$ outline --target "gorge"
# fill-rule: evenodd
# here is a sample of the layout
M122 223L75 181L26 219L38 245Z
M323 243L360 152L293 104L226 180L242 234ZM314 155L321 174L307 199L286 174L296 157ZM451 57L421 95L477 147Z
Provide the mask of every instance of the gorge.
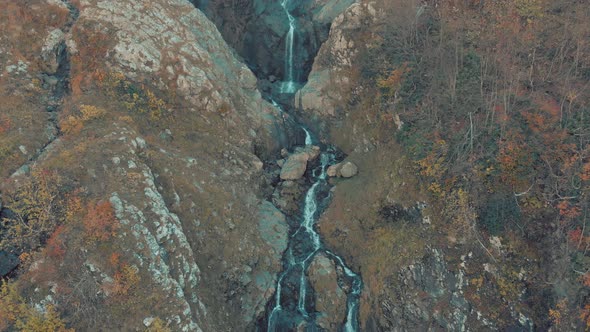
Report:
M323 207L329 204L330 197L328 191L330 187L327 181L327 168L336 163L336 155L332 147L321 144L324 148L319 152L319 164L308 172L312 184L301 199L300 214L295 216L299 224L289 232L289 243L283 259L283 270L278 276L274 295L268 306L267 313L258 326L259 331L284 331L297 329L314 330L322 327L316 325L316 317L327 314L315 311L314 293L322 293L324 289L310 289L311 285L308 279L308 268L316 255L324 253L335 262L349 280L339 281L349 284L346 304L346 308L334 308L333 311L346 312L344 321L338 329L347 332L358 331L358 309L362 282L360 277L346 266L342 258L324 248L320 237L315 228L315 223L318 219ZM283 111L283 107L292 108L294 102L283 96L287 95L294 99L296 89L306 82L299 80L306 71L295 68L294 58L302 59L301 55L296 57L295 39L304 32L297 31L297 19L290 13L290 8L296 8L297 4L289 0L282 0L281 5L288 20L288 30L284 39L285 48L284 57L284 76L278 79L281 88L273 90L281 93L281 100L288 101L287 105L282 107L274 100L275 96L269 95L270 102ZM311 133L304 126L297 124L305 134L304 145L310 147L320 142L313 139Z
M511 0L485 1L325 0L0 0L0 331L346 331L583 331L590 325L590 241L587 224L590 208L590 135L588 78L590 74L589 7L582 1Z

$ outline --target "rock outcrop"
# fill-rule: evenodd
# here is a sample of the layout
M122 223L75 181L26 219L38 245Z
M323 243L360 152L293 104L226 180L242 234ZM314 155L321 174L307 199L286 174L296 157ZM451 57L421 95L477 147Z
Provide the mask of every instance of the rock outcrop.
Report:
M329 331L337 331L346 317L347 295L338 283L339 274L333 261L328 258L325 254L321 253L315 256L308 269L308 273L310 283L315 292L316 302L316 308L320 313L317 319L317 323L320 327Z
M193 0L196 6L204 11L218 27L224 37L256 72L259 78L274 81L272 77L279 78L284 77L284 58L286 35L289 28L288 20L280 1L263 0L247 1L235 1L230 4L222 0ZM327 37L330 25L334 18L348 7L355 0L307 0L288 3L290 10L297 20L297 33L294 46L297 50L294 61L298 70L296 81L303 82L313 62L313 56Z
M19 26L13 16L1 19L3 38L0 42L4 56L0 56L0 92L7 97L18 91L10 101L0 106L0 138L6 148L0 149L0 169L4 178L21 168L4 186L17 186L38 169L55 171L81 188L84 200L110 202L121 225L116 236L104 247L116 249L121 258L142 280L138 295L145 295L145 301L129 308L121 319L109 319L113 293L108 291L93 292L101 308L94 308L101 314L91 321L73 316L69 323L78 329L142 329L144 317L158 317L174 331L218 331L251 328L271 296L287 239L287 225L281 212L263 198L270 189L264 181L264 164L291 142L294 130L275 107L263 100L256 86L256 77L236 56L211 21L186 0L113 1L83 0L70 3L54 0L35 0L33 5L15 2L6 5L4 16L30 11L31 16L44 18L26 23L34 38L8 24ZM70 261L64 270L77 269L101 290L115 279L109 260L101 251L80 241L82 248L77 248L81 261ZM71 87L59 97L59 106L52 86ZM54 293L54 303L59 307L62 297ZM166 299L152 305L156 295ZM30 298L28 302L37 303L42 299ZM45 136L46 125L53 129ZM153 294L142 293L152 288Z
M360 1L350 5L333 20L328 39L322 45L315 60L307 82L297 93L295 97L295 106L299 109L306 124L347 152L356 149L366 150L369 137L358 129L361 124L351 119L347 106L347 101L358 92L354 79L357 74L353 65L357 57L366 46L367 35L371 35L378 17L378 10L374 1ZM337 133L331 132L336 127Z

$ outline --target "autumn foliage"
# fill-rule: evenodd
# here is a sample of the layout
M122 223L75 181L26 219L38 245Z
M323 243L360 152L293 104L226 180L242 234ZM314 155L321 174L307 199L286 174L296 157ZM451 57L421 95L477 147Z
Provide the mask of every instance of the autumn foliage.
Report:
M120 226L118 221L115 216L111 203L107 201L100 201L95 203L91 202L87 204L87 213L84 219L84 225L87 238L91 241L106 241L115 235Z
M571 261L571 269L558 268L560 277L578 281L578 295L562 300L553 299L537 322L558 327L579 324L578 318L590 322L590 305L586 305L590 282L578 276L590 271L588 218L590 210L590 129L588 79L590 72L590 32L587 21L590 11L587 3L576 1L516 0L480 1L452 1L426 1L426 6L397 2L386 15L378 37L359 60L367 85L372 85L374 94L380 97L382 112L397 114L404 124L395 135L417 166L424 186L438 205L444 225L455 225L459 219L476 235L466 242L474 242L491 235L516 237L523 243L534 243L542 256L553 257L559 252ZM418 12L415 22L408 22L399 7L405 7L414 13ZM454 236L457 230L466 228L452 226L445 232ZM567 313L571 310L582 310L582 315ZM555 261L543 263L550 267Z

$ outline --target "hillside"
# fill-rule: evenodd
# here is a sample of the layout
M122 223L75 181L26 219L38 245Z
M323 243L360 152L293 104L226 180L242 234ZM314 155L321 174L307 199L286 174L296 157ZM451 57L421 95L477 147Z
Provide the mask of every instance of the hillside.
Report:
M448 331L584 331L590 327L590 236L586 226L590 204L590 116L588 112L590 68L590 7L578 0L419 1L385 0L285 0L281 1L167 0L0 0L0 278L0 331Z

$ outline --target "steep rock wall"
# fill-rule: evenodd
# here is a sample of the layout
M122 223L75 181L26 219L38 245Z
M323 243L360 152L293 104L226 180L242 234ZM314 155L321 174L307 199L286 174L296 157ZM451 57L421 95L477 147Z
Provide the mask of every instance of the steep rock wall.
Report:
M76 8L76 20L68 27L65 19L45 27L41 21L36 27L50 41L56 38L67 52L71 73L64 79L69 90L55 119L60 125L59 132L44 134L44 121L20 122L22 136L16 136L15 149L30 153L30 165L15 174L6 186L16 185L30 177L29 170L55 170L83 188L85 197L110 202L122 226L108 247L117 249L143 280L137 294L145 294L145 303L128 306L121 320L113 320L106 314L114 301L108 291L95 293L99 315L91 320L70 316L71 324L81 329L138 329L158 316L174 330L231 331L249 326L263 311L272 290L286 243L286 222L281 213L265 200L270 187L264 173L265 161L293 141L290 120L262 98L256 87L256 77L236 56L213 24L187 0L116 1L82 0L71 3L38 0L33 7L43 11L57 6L67 17L68 5ZM31 49L31 56L13 64L11 58L2 58L2 91L18 89L48 70L52 70L51 50ZM82 243L76 251L84 263L70 261L64 271L79 269L81 275L89 278L101 288L113 280L104 248ZM85 104L101 110L96 117L73 130L67 126L82 118L80 111ZM47 64L39 70L27 62L40 56L43 51L49 56ZM2 46L16 54L20 36L16 35ZM58 308L63 297L56 290L52 298ZM151 302L156 293L165 298L155 305Z

